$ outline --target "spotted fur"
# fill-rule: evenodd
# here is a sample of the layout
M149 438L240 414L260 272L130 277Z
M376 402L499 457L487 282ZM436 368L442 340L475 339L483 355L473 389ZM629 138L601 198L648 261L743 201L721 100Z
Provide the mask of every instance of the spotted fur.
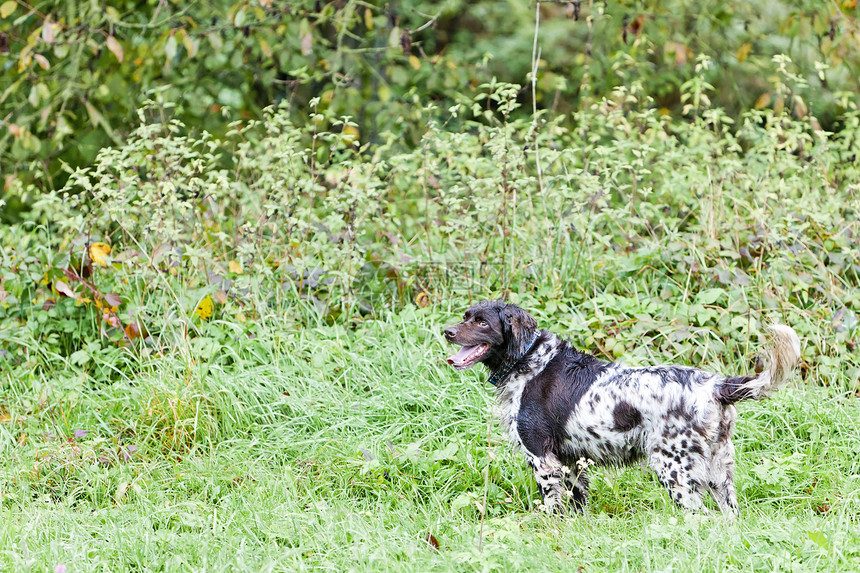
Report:
M627 367L620 363L609 363L582 352L547 330L538 330L535 319L518 306L497 301L485 301L468 308L461 323L445 328L447 341L465 347L448 361L460 369L482 361L490 370L497 392L496 410L502 426L513 444L522 452L533 471L547 511L580 510L587 502L589 463L626 464L645 459L676 504L691 511L701 510L703 490L709 491L722 512L732 515L738 511L734 482L734 449L731 438L736 418L735 401L765 398L788 380L800 357L800 341L790 326L771 326L773 342L766 369L756 376L728 377L684 366Z

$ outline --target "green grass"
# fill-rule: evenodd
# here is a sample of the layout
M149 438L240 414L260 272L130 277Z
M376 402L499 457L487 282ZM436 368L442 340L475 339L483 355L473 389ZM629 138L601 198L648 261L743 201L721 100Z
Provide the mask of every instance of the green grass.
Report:
M404 149L390 133L375 147L347 144L337 131L308 133L292 126L282 109L219 138L189 134L179 123L144 125L120 149L104 150L90 170L73 174L66 189L41 196L24 223L0 231L0 571L69 571L519 570L550 571L860 571L860 356L857 351L860 304L860 172L856 165L860 113L846 111L844 131L825 135L811 119L764 111L730 119L717 109L690 120L664 117L650 101L628 93L577 114L575 131L547 118L534 141L531 122L508 121L519 88L495 83L482 87L497 108L476 97L473 120L452 115L443 127L429 121L420 149ZM493 399L482 371L454 372L443 361L451 351L439 334L475 299L502 296L521 304L545 326L600 356L632 364L681 363L731 374L749 373L762 341L762 326L773 319L793 326L804 342L799 375L770 401L742 404L736 435L740 519L679 513L651 474L638 467L595 471L591 506L584 515L561 519L538 513L534 480L488 413ZM94 242L110 244L110 260L96 261ZM534 145L541 147L541 180L536 177Z
M590 509L583 515L561 519L538 513L533 503L538 494L531 477L486 416L491 397L481 372L456 373L443 364L448 349L439 336L440 326L453 318L447 309L406 309L348 331L336 326L298 329L286 345L235 368L201 370L172 359L151 365L140 377L106 386L83 382L74 398L53 400L53 382L46 378L16 384L1 431L3 443L0 569L43 572L64 563L70 571L104 571L474 570L599 571L852 571L860 567L860 463L857 458L860 412L855 399L797 380L770 401L743 404L736 434L741 515L735 522L716 515L685 515L677 510L648 471L638 468L596 470ZM426 542L429 534L438 542L438 550Z

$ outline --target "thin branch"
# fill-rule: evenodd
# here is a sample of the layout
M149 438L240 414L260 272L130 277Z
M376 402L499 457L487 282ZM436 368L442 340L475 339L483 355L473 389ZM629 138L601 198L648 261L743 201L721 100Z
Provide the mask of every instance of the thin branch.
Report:
M538 122L536 98L536 83L538 67L539 67L540 53L538 49L538 43L540 16L540 4L539 0L536 4L535 28L533 42L531 79L533 110L533 124L532 128L533 132L535 157L538 187L539 192L543 194L542 174L537 133L538 129Z
M418 28L412 31L412 33L416 33L421 31L435 24L438 19L442 13L447 4L447 1L440 9L435 16L432 16L430 20ZM416 10L415 12L425 17L430 17L429 15L421 13Z

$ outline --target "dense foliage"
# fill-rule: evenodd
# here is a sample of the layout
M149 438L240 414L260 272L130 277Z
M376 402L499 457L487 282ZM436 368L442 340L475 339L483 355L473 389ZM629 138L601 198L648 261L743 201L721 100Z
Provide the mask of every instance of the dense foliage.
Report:
M576 116L577 130L551 119L536 131L534 122L512 119L519 86L495 83L484 85L472 105L453 108L443 125L432 106L426 110L426 131L416 149L403 151L394 135L372 148L355 140L350 124L312 108L311 131L292 125L288 108L270 110L263 120L238 123L222 138L188 135L180 122L142 124L123 146L103 150L92 167L75 172L62 192L44 194L32 211L37 223L7 228L4 237L0 342L7 365L26 373L70 360L99 379L131 375L151 358L186 344L206 349L206 357L231 363L235 357L220 353L240 331L252 339L263 321L304 321L295 304L311 304L322 319L347 325L382 316L412 300L423 306L449 298L516 291L608 356L634 355L643 360L656 350L671 358L715 360L729 352L744 354L763 320L790 322L809 342L805 353L816 364L815 382L855 390L858 364L854 351L860 290L857 177L858 113L845 114L846 128L835 136L822 131L813 117L798 121L784 113L750 111L735 122L718 109L702 109L692 122L673 122L638 95L636 85ZM689 81L691 102L704 79Z
M846 90L856 89L852 2L795 4L574 2L541 4L539 72L530 98L535 5L515 2L330 2L127 2L101 9L92 4L0 2L0 52L7 48L4 92L6 192L0 244L0 570L133 570L558 570L851 571L860 568L860 463L857 456L860 380L860 112ZM767 321L790 323L803 340L801 372L770 401L741 404L736 436L741 520L678 513L651 473L607 468L594 472L592 505L583 516L564 520L538 513L534 481L486 415L492 397L481 389L484 372L452 372L441 332L472 300L503 296L528 308L542 324L599 356L637 365L673 361L737 375L753 371Z
M135 112L151 96L175 105L166 113L197 129L222 135L229 120L257 117L269 105L285 102L296 125L307 126L306 105L315 96L332 117L351 116L361 141L379 141L382 133L395 134L406 144L417 145L423 133L421 102L436 101L440 111L471 99L477 86L493 79L521 84L533 65L534 4L530 2L415 0L370 3L353 0L285 2L281 0L185 2L125 0L103 7L97 2L41 0L30 2L11 0L0 3L0 123L0 160L4 164L3 220L15 220L41 190L62 186L72 168L89 164L103 146L120 144L139 121ZM579 1L542 3L537 106L561 114L586 108L618 86L637 82L657 106L675 114L682 109L682 82L691 75L697 54L714 60L706 79L717 89L709 96L732 117L748 109L789 109L798 117L811 112L829 129L841 127L838 116L855 105L860 70L856 0L780 2ZM778 91L771 80L780 65L771 58L783 53L795 62L797 82L791 94Z

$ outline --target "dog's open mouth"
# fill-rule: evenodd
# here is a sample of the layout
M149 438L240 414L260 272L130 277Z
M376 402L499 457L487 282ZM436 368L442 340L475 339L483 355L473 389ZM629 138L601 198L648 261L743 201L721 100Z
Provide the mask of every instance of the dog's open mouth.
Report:
M488 345L484 344L473 346L463 346L458 352L447 359L447 363L453 366L457 369L465 369L470 367L477 363L481 357L485 354L489 347Z

